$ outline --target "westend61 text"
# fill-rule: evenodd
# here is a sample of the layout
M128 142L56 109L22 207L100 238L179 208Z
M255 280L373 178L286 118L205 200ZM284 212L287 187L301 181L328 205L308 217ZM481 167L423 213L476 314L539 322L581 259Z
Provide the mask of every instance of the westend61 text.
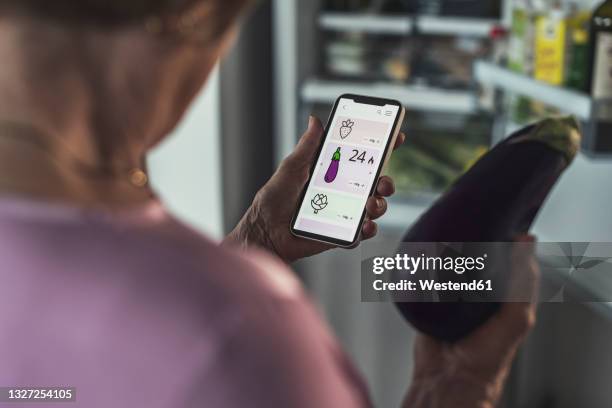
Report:
M385 282L382 280L375 280L373 283L374 290L379 291L433 291L431 290L440 291L492 291L493 289L491 280L475 280L468 282L454 282L450 281L446 282L438 282L434 280L426 280L424 279L417 282L406 280L402 280L395 282Z

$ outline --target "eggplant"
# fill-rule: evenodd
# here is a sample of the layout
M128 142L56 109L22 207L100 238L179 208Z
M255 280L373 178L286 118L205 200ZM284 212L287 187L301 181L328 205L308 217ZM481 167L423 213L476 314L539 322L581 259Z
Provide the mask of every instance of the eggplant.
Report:
M324 179L326 183L332 183L336 178L338 174L341 156L340 149L342 148L338 147L332 157L331 162L325 175Z
M448 189L418 220L403 237L403 242L455 242L459 243L510 242L518 235L527 233L540 209L554 185L573 160L579 149L581 137L578 123L571 117L547 119L518 131L494 147ZM405 319L421 332L447 342L455 342L468 335L494 315L500 307L500 302L396 302L397 307Z

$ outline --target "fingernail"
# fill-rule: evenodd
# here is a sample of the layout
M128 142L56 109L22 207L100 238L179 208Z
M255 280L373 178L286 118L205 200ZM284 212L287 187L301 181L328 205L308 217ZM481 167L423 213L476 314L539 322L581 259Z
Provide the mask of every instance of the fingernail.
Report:
M382 209L384 207L385 203L383 199L377 199L376 201L377 207L378 209Z
M309 116L308 124L308 128L309 130L313 128L315 120L314 116L312 115Z

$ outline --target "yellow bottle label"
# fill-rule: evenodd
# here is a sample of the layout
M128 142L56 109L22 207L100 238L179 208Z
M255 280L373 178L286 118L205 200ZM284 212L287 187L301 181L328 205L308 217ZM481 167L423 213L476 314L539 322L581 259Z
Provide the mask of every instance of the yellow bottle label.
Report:
M535 59L535 70L534 74L536 79L555 85L562 84L564 77L566 34L567 26L565 20L546 17L539 17L536 22Z

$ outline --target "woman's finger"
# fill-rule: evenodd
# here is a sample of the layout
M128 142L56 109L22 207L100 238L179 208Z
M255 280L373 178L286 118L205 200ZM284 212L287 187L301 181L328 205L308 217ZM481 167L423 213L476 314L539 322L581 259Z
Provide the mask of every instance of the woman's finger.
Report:
M394 183L391 177L387 176L382 176L379 180L377 187L376 194L382 197L389 197L395 193L395 188Z
M366 240L372 238L376 235L378 231L378 227L376 223L374 221L370 220L366 220L364 224L363 223L362 234L362 240Z
M301 166L305 164L308 168L312 162L321 142L324 131L321 121L316 116L310 116L307 129L300 139L295 149L291 155L287 157L285 161L294 163Z
M369 219L372 220L379 218L386 213L387 209L387 203L385 199L380 197L370 197L366 204L366 211Z
M405 133L401 132L400 133L397 138L396 141L394 148L394 150L398 149L400 147L405 143L406 137Z
M495 315L471 337L475 338L480 337L492 345L493 349L500 353L517 344L529 331L535 325L536 315L536 301L539 283L539 269L534 255L535 237L524 235L516 238L512 251L512 277L507 292L504 296L506 300L499 312ZM489 339L497 339L494 343Z

